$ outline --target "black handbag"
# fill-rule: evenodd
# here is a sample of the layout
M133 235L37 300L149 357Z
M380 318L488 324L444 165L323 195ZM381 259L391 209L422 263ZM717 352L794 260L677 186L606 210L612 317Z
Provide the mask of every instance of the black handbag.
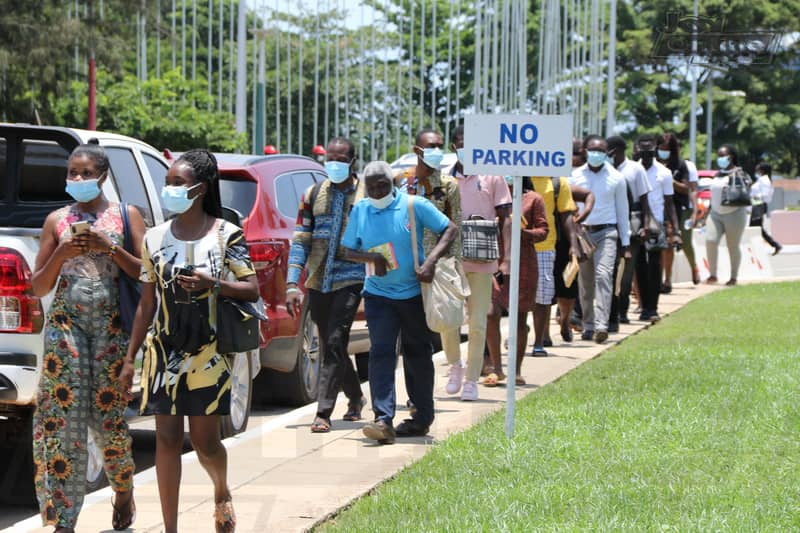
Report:
M129 334L131 333L136 311L140 300L140 286L138 280L133 279L121 270L118 283L119 287L119 296L120 316L122 329ZM128 204L120 203L120 211L123 227L123 249L134 255L132 239L128 214Z
M728 184L723 188L721 204L725 206L750 206L752 203L748 185L743 177L738 172L728 176Z
M254 303L217 295L216 326L217 353L222 354L238 353L258 349L260 344L260 322L268 320L264 310L264 305L261 297ZM220 225L218 236L222 261L219 273L219 279L223 279L223 272L225 265L226 248L223 235L224 220Z

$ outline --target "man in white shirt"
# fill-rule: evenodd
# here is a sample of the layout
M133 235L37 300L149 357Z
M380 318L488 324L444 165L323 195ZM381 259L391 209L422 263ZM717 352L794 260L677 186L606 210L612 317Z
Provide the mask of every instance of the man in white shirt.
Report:
M612 329L614 321L618 317L619 323L627 324L631 321L627 317L630 301L630 295L638 256L642 246L645 229L648 225L650 213L648 202L648 193L652 190L644 168L639 162L626 158L625 151L627 146L625 140L619 136L612 136L607 139L608 149L608 156L614 166L624 177L626 181L631 225L631 232L630 245L631 259L624 262L623 272L618 294L612 300L611 315L609 329ZM613 279L617 279L616 268Z
M582 339L587 340L594 338L597 343L603 343L608 337L608 326L614 283L613 272L618 250L617 242L619 238L626 261L630 258L629 246L630 236L628 213L629 209L625 179L612 165L606 162L607 144L603 137L589 134L584 141L583 148L588 162L573 172L571 183L589 189L595 197L595 206L584 222L583 226L596 246L592 259L580 264L580 297L583 315L583 330Z
M659 229L645 227L646 235L637 262L637 277L642 311L639 320L655 322L660 320L657 309L661 286L661 252L671 244L679 246L681 242L679 232L672 234L672 242L668 244L664 224L668 216L674 228L679 228L673 201L674 193L671 170L655 160L656 140L652 135L643 135L636 141L641 163L645 170L651 190L648 194L648 203L651 215Z

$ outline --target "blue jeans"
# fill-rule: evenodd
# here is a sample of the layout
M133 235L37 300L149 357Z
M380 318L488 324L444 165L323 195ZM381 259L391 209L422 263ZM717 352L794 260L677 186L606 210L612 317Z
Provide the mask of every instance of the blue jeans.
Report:
M407 391L409 398L417 409L413 419L421 426L429 426L434 420L433 402L434 366L432 361L433 349L429 335L421 296L403 300L395 300L364 292L365 313L371 342L369 361L369 382L375 419L392 425L396 407L395 374L397 359L397 337L401 332Z

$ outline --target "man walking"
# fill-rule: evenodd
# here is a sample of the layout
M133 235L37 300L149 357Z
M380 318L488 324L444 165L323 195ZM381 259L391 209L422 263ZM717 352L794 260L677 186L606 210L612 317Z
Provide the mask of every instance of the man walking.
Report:
M300 312L302 294L299 288L300 277L304 269L309 273L305 281L311 318L317 326L322 357L318 387L318 409L310 431L319 433L331 431L331 416L339 390L343 389L349 401L344 420L361 420L361 411L365 403L358 377L347 351L350 329L360 301L364 278L364 265L346 260L339 243L353 205L364 197L364 190L355 173L355 152L353 142L337 136L328 143L325 166L329 178L309 188L303 196L290 251L287 279L287 311L294 315Z
M613 273L615 259L618 252L617 239L621 241L623 253L627 261L631 255L628 250L630 235L629 228L627 192L624 177L610 164L606 162L607 152L607 144L605 139L597 135L588 135L584 142L583 148L588 162L573 173L572 183L587 188L595 195L595 206L583 225L596 247L592 260L580 264L580 297L583 316L583 340L590 340L594 337L596 343L603 343L608 337L608 325L612 294L614 286Z
M498 260L478 261L465 258L462 264L470 287L470 295L467 300L467 308L469 319L469 330L466 374L461 360L460 327L441 333L442 347L451 366L446 391L450 394L456 394L463 388L461 399L465 401L473 401L478 399L477 383L483 366L483 357L486 338L487 316L491 306L492 290L492 275L498 271ZM447 173L456 179L460 195L461 219L457 223L476 218L491 221L497 219L498 236L502 235L503 227L510 210L512 199L504 177L483 175L464 175L462 163L464 159L463 147L464 127L459 125L452 134L452 148L458 155L458 161ZM499 262L503 261L503 246L498 246Z
M622 137L612 136L607 139L608 149L608 155L612 160L612 164L625 178L629 204L629 218L631 225L630 249L631 259L624 262L623 272L618 295L613 298L618 302L616 306L612 304L612 320L617 317L620 323L629 324L628 312L633 279L636 268L636 264L647 228L649 224L650 211L648 203L648 194L651 189L645 169L639 162L625 157L626 143ZM617 316L613 316L614 311Z
M433 401L434 369L432 358L433 353L422 300L420 282L432 281L436 263L455 239L458 232L457 226L423 197L413 198L413 212L409 212L409 196L393 187L392 170L386 162L378 161L368 164L364 170L364 181L368 197L354 206L342 242L349 260L367 263L375 274L367 276L364 289L365 312L370 335L369 380L375 420L363 427L364 435L383 444L392 444L396 436L419 436L426 435L434 418ZM409 396L416 409L413 417L393 428L396 403L395 386L395 369L397 361L396 342L401 333L404 361L403 365ZM416 240L421 266L414 265L409 216L415 216ZM422 248L423 229L431 231L439 240L427 255Z
M637 262L637 277L642 311L639 320L654 322L660 320L657 309L661 286L661 252L671 244L680 245L681 239L678 231L673 232L672 243L667 243L665 221L668 216L674 228L679 228L673 201L674 192L671 171L655 160L656 140L652 135L643 135L636 141L641 163L645 170L651 190L648 194L648 204L655 223L653 229L647 229L643 248L640 252Z

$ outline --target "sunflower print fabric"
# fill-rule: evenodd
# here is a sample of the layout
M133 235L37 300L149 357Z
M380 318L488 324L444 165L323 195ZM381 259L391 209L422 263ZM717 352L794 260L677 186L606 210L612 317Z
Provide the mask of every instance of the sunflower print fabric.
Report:
M142 370L142 414L161 414L199 416L204 415L227 415L230 409L231 376L228 358L216 352L216 299L211 290L195 294L197 315L195 320L208 322L209 339L194 353L178 352L169 345L166 330L170 323L170 316L181 304L176 302L173 289L176 285L176 269L191 263L196 270L217 277L241 279L255 274L242 231L235 225L218 220L212 230L200 240L190 242L178 240L171 231L171 220L147 231L143 241L141 283L155 283L158 301L155 319L145 342Z
M69 274L62 271L52 305L48 311L44 335L44 353L33 430L36 493L44 524L74 528L84 499L86 484L88 430L92 430L103 454L105 471L114 490L125 491L132 489L134 467L128 426L123 417L126 404L117 391L117 381L129 338L121 329L117 280L119 271L109 267L106 256L93 258L86 255L72 261ZM113 204L96 218L95 229L106 231L115 242L121 242L122 227L117 206ZM64 208L63 217L73 219L75 214L68 208ZM61 239L69 238L67 234L60 232Z

